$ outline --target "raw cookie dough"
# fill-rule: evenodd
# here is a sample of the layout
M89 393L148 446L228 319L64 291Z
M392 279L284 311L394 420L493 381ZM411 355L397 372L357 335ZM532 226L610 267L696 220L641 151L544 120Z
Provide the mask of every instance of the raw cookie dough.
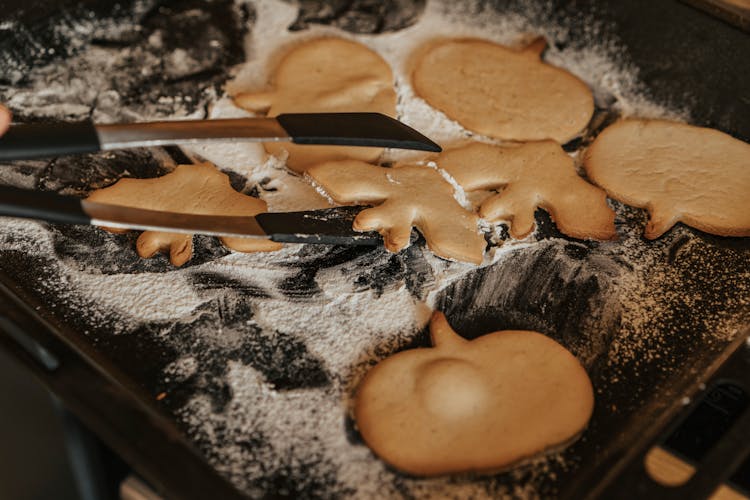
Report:
M227 175L219 171L210 162L201 164L177 166L173 172L158 178L148 179L121 179L111 186L94 191L87 199L94 202L179 213L214 215L254 215L267 211L267 206L264 201L239 193L232 188ZM168 252L173 265L180 266L186 263L193 255L192 235L188 234L146 231L139 236L136 246L139 256L149 258L160 252ZM221 242L231 249L242 252L271 251L281 249L281 244L269 240L234 237L221 237ZM126 230L108 229L113 232L126 232Z
M708 233L726 236L750 236L750 145L717 130L661 120L633 120L621 120L607 128L598 136L585 154L584 167L590 179L607 191L608 195L629 205L647 209L650 217L643 235L649 239L658 238L679 221Z
M356 160L330 161L311 167L306 173L337 203L372 203L379 206L363 210L354 220L354 230L367 231L377 230L383 236L386 249L392 252L398 252L409 245L412 226L416 227L423 235L431 251L443 258L478 264L482 263L485 241L478 228L478 217L461 206L454 197L454 189L436 169L427 166L405 165L392 168L380 167Z
M377 54L363 45L352 41L335 38L323 38L305 42L289 51L280 61L271 78L271 91L238 94L235 98L236 105L255 112L275 116L282 113L326 112L377 112L396 117L396 97L393 74L388 64ZM285 150L289 153L286 165L299 172L316 163L329 160L352 159L375 162L382 152L382 148L371 148L336 146L308 146L283 143L267 142L264 147L270 154L277 155Z
M563 144L578 135L588 123L594 111L593 95L585 83L567 71L544 63L539 58L547 43L541 38L519 51L479 39L455 39L435 42L422 49L416 56L412 76L412 82L416 93L430 104L468 129L495 138L519 141L529 141L551 139Z
M387 358L371 370L358 388L354 413L357 425L365 441L378 456L397 469L419 476L476 471L497 471L523 459L568 444L583 431L592 413L594 401L593 389L587 373L575 357L558 343L542 334L530 331L499 331L468 342L451 329L443 313L435 312L429 326L434 347L408 350Z
M608 240L615 238L614 213L607 203L605 192L587 182L577 174L573 161L558 144L552 141L544 141L515 146L505 147L476 143L444 152L437 159L438 166L446 171L467 191L501 189L500 193L484 201L480 207L480 216L491 221L503 220L509 222L511 236L518 239L525 237L533 230L535 222L534 213L538 206L549 213L562 233L574 238L585 239Z

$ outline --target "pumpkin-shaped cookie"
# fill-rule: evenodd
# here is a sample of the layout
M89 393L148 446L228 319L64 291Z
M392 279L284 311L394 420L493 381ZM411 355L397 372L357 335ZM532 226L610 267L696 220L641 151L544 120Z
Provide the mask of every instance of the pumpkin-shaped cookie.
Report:
M593 95L586 84L569 72L545 63L540 56L547 43L541 38L519 50L478 39L450 39L430 43L416 54L412 77L412 83L417 94L433 106L468 129L495 138L518 141L553 140L563 143L577 136L588 123L594 111Z
M358 389L354 417L365 441L378 456L395 468L414 475L430 475L475 471L497 471L518 461L566 444L578 436L587 424L593 409L593 389L585 370L574 356L557 342L540 333L528 331L499 331L468 342L453 331L442 313L435 313L429 326L434 347L404 351L384 360L368 373Z

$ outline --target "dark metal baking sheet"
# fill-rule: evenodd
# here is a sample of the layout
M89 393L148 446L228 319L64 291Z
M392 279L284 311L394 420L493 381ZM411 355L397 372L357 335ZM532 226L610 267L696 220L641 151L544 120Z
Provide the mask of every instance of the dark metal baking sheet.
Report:
M654 278L646 295L657 299L682 295L692 300L667 300L643 330L649 334L632 354L631 362L616 365L619 383L614 384L609 352L620 344L624 320L617 315L596 318L605 301L610 305L620 277L632 270L609 246L568 240L558 234L548 217L538 212L539 242L531 251L470 274L440 294L437 305L447 313L455 328L467 337L507 328L537 329L558 339L584 359L597 389L596 413L583 439L565 452L566 466L551 468L540 476L527 467L520 474L495 476L486 480L489 495L503 485L532 484L540 496L587 492L603 478L603 471L622 459L635 437L668 412L727 349L731 339L713 340L704 316L728 315L734 325L750 321L748 306L726 308L750 277L750 245L746 239L717 238L681 226L653 244L642 244L644 259L655 263ZM111 335L113 316L93 322L67 306L66 296L45 286L53 277L54 262L61 259L94 267L102 273L169 272L165 259L142 261L132 253L133 235L111 236L91 229L53 227L54 255L3 252L0 256L2 279L14 296L35 307L32 313L48 321L47 334L74 347L89 363L116 381L117 390L137 399L132 408L159 412L158 424L185 431L176 414L194 395L205 394L219 413L233 398L225 377L229 360L253 365L281 391L327 386L329 374L300 338L282 336L279 345L267 346L257 339L219 348L202 343L195 322L154 323L123 335ZM555 2L539 10L569 28L568 44L575 44L588 27L578 21L594 14L609 35L621 41L656 101L687 106L695 123L716 127L745 140L750 139L750 67L746 63L750 40L743 33L676 2ZM113 83L123 97L122 109L157 103L162 95L190 96L181 112L193 112L210 101L210 91L228 78L228 67L243 60L242 26L255 15L250 7L236 8L229 2L194 2L125 2L114 8L70 3L41 20L26 12L28 30L17 30L0 39L0 98L24 85L24 72L53 60L62 65L82 47L69 47L66 40L49 35L58 23L102 22L102 29L92 29L91 44L154 51L142 42L156 28L171 32L167 47L205 47L182 33L198 11L202 30L217 25L227 51L195 55L208 63L188 74L164 74ZM394 257L380 250L334 247L307 251L293 267L293 277L277 283L274 291L299 301L315 298L315 274L345 264L359 271L355 277L367 291L403 284L416 296L423 294L431 277L418 246ZM133 176L150 177L164 173L163 159L146 150L16 164L20 179L38 188L82 194L119 177L124 163ZM355 0L328 10L308 1L294 25L295 30L320 21L358 32L403 29L420 16L421 2L401 2L403 17ZM194 274L194 287L244 291L247 301L208 304L197 319L232 329L267 291L219 275ZM335 477L304 479L300 470L275 470L255 486L266 493L285 491L304 496L327 496L337 492ZM180 384L165 382L162 370L181 354L154 332L167 328L182 335L202 365L201 375ZM201 239L192 266L226 255L226 251L210 239ZM621 224L637 227L643 220L643 212L620 207ZM491 2L498 10L523 11L523 2ZM199 440L183 447L195 446L205 455L212 453ZM40 120L45 116L24 116L24 110L15 110L20 119ZM104 255L99 249L114 242L117 249ZM37 46L56 48L55 52L33 53ZM110 20L133 29L111 30ZM410 345L427 343L424 331ZM91 114L107 102L92 101ZM234 187L245 188L242 178L233 178ZM165 391L170 396L159 403L154 398ZM164 115L174 113L174 106L164 105ZM115 448L128 451L127 438ZM362 443L350 426L351 441ZM135 437L139 428L121 430ZM144 449L130 450L136 458ZM155 447L164 445L154 436Z

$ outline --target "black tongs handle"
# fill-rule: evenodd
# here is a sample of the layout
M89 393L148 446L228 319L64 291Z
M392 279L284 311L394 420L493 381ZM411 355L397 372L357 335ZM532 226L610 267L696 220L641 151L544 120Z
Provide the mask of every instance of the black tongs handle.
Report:
M100 142L96 129L91 121L73 123L47 123L13 124L9 129L0 139L0 161L31 159L96 152L100 150Z
M55 193L29 190L6 186L0 186L0 216L4 216L42 220L55 223L80 224L91 224L91 217L83 210L80 199L74 197L60 195Z

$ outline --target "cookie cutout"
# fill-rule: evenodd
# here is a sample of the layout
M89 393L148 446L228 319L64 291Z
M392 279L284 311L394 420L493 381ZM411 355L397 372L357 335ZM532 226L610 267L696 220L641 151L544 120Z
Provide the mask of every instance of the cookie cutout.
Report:
M573 161L558 144L551 141L543 141L512 147L505 147L476 143L442 153L437 160L438 166L446 171L467 191L501 189L500 193L484 201L479 208L480 216L491 221L508 221L510 235L518 240L532 233L535 225L534 212L538 206L549 213L560 231L570 237L582 239L610 240L615 238L614 213L607 203L604 191L586 181L577 174Z
M285 113L324 112L377 112L396 117L396 97L393 74L388 64L377 54L362 44L338 38L323 38L305 42L294 48L281 58L271 77L271 91L240 93L235 98L235 103L241 107L257 113L265 113L270 117ZM311 165L325 161L347 159L375 162L382 152L382 148L373 148L338 146L309 146L284 143L270 142L263 144L269 154L278 155L284 150L288 152L287 166L300 173Z
M416 93L430 104L468 129L495 138L519 141L530 141L551 139L563 144L578 135L588 123L594 112L593 96L587 85L571 73L543 62L540 57L547 43L542 39L538 39L523 49L517 50L479 39L453 39L436 42L422 49L416 56L412 76L412 83Z
M622 120L605 129L595 140L585 154L584 167L590 179L607 191L609 196L629 205L647 209L650 216L643 235L649 239L658 238L680 222L705 232L723 236L750 236L750 210L747 199L750 192L750 145L717 130L661 120Z
M583 431L593 411L593 389L587 373L575 357L560 344L540 333L529 331L498 331L468 342L452 330L442 313L436 312L429 323L433 348L419 348L398 353L377 364L366 376L357 391L354 413L357 425L366 443L383 460L401 471L421 476L466 472L495 472L527 458L569 444Z
M397 252L409 246L412 227L416 227L423 235L430 250L443 258L478 264L482 263L485 241L478 229L478 217L461 206L454 197L454 189L437 170L426 166L404 165L391 168L380 167L356 160L325 162L312 167L306 172L336 203L371 203L378 206L361 211L355 219L353 226L356 231L377 231L383 236L386 249L392 252Z
M95 202L139 208L189 214L250 216L267 211L267 206L264 201L239 193L232 188L228 176L209 163L202 164L177 166L174 171L159 178L145 179L125 178L108 187L94 191L87 199ZM159 252L169 253L171 263L178 267L186 263L193 255L192 235L186 234L151 231L145 231L139 237L136 244L137 255L147 259ZM280 249L280 244L269 240L237 237L220 237L222 243L232 250L243 252L272 251ZM120 233L128 231L107 228L111 232Z

